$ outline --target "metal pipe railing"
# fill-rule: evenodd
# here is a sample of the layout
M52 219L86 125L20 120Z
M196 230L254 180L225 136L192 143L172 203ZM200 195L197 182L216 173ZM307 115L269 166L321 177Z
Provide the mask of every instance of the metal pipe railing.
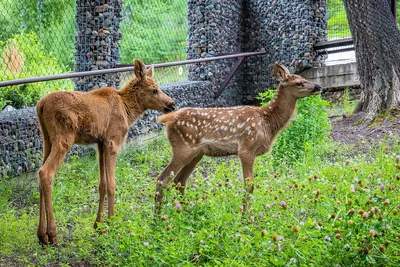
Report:
M125 72L133 71L134 69L133 65L127 65L126 67L122 67L107 69L90 71L66 73L62 74L46 76L28 78L11 80L5 81L0 82L0 87L31 83L49 81L54 80L74 78L81 77L106 74L110 73ZM267 52L247 52L245 53L240 53L220 56L214 57L197 59L182 61L164 63L154 64L154 68L162 68L183 65L198 63L214 61L235 58L252 56L263 55Z

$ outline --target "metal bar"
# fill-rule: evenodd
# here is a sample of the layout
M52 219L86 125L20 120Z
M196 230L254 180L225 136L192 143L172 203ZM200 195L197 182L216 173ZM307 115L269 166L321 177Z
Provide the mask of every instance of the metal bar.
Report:
M63 79L73 78L104 74L120 72L126 72L133 71L134 68L133 65L128 65L124 67L92 71L80 72L64 73L64 74L36 77L22 79L18 79L5 81L0 82L0 87L31 83L38 82ZM245 53L239 53L231 55L220 56L207 58L197 59L182 61L154 64L154 68L160 68L197 63L215 61L225 59L229 59L234 58L251 56L262 55L266 54L266 52L247 52Z
M331 54L342 52L353 51L356 49L353 47L347 47L345 48L341 48L333 50L327 51L326 50L320 51L317 52L318 55Z
M243 56L242 56L238 58L238 59L232 67L230 71L225 79L221 85L217 93L216 91L215 98L218 98L225 89L226 87L229 83L234 75L235 74L242 63L245 57Z
M332 48L337 47L351 45L353 44L353 38L349 37L351 38L345 38L336 40L321 42L314 44L314 49L316 50L320 50L328 48Z

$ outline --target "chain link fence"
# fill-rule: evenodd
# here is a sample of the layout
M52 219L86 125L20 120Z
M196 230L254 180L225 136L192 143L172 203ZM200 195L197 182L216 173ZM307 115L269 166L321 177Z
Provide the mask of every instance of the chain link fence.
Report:
M93 1L83 0L0 0L0 23L2 27L0 34L0 81L59 74L75 71L82 71L81 64L84 70L90 70L115 67L119 64L132 64L134 58L139 58L147 64L181 60L186 59L187 14L187 0L128 0L120 1L98 0ZM72 90L77 87L73 80L62 80L6 87L0 88L0 110L8 104L16 108L20 108L34 106L41 97L55 90ZM158 82L162 84L171 82L187 80L187 72L185 67L172 67L157 71ZM131 73L121 73L116 85L132 75ZM113 9L112 5L116 6L123 1L122 10ZM110 47L108 43L111 38L113 52L106 51ZM81 36L91 34L90 39L82 40ZM113 62L109 59L110 55L118 62ZM89 84L88 79L82 82ZM117 28L116 34L112 29Z
M185 60L186 56L187 16L187 0L181 0L45 0L0 0L0 24L3 28L0 32L0 81L60 74L76 71L104 69L126 64L133 64L133 59L138 58L148 64ZM10 174L14 175L36 170L41 164L41 154L42 146L39 134L39 128L34 107L39 99L52 91L81 89L80 82L90 89L99 85L91 82L96 80L102 85L121 85L127 79L132 77L133 73L121 73L117 75L92 76L87 79L66 79L4 87L0 87L0 178ZM171 67L156 70L156 79L161 84L187 80L187 67ZM88 148L75 147L70 154L87 153ZM110 82L110 78L118 80L114 83ZM106 79L103 84L101 84L102 78Z
M327 0L327 12L328 20L327 19L328 26L328 40L332 40L344 38L351 37L351 34L344 6L343 0ZM400 29L400 0L396 0L396 9L397 23Z

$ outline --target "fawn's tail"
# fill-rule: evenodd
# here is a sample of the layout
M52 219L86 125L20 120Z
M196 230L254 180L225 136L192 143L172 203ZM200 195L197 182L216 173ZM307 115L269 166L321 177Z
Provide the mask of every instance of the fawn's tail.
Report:
M164 114L160 116L157 118L157 122L161 124L165 123L169 121L173 121L174 119L174 112L172 112L170 113Z

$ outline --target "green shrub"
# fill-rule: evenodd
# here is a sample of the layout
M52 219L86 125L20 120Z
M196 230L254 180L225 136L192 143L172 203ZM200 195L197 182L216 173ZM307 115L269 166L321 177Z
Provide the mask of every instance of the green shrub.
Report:
M0 44L0 54L3 55L0 63L3 69L0 73L0 80L4 81L9 80L48 75L66 72L67 68L58 62L52 53L47 53L43 45L39 40L36 34L21 32L5 42ZM75 84L69 80L57 80L41 83L34 83L0 88L0 103L2 108L6 102L17 108L21 108L35 105L40 98L52 91L59 90L72 90ZM10 50L17 51L18 55L17 62L24 62L14 71L7 63L10 59L5 56Z
M282 162L293 163L297 161L301 161L309 147L325 143L330 135L331 125L328 116L328 112L326 108L329 106L329 102L322 99L320 95L315 95L297 100L297 114L291 124L278 137L272 149L273 160L275 164L281 164ZM263 106L268 105L272 97L275 93L275 90L268 90L258 96Z

